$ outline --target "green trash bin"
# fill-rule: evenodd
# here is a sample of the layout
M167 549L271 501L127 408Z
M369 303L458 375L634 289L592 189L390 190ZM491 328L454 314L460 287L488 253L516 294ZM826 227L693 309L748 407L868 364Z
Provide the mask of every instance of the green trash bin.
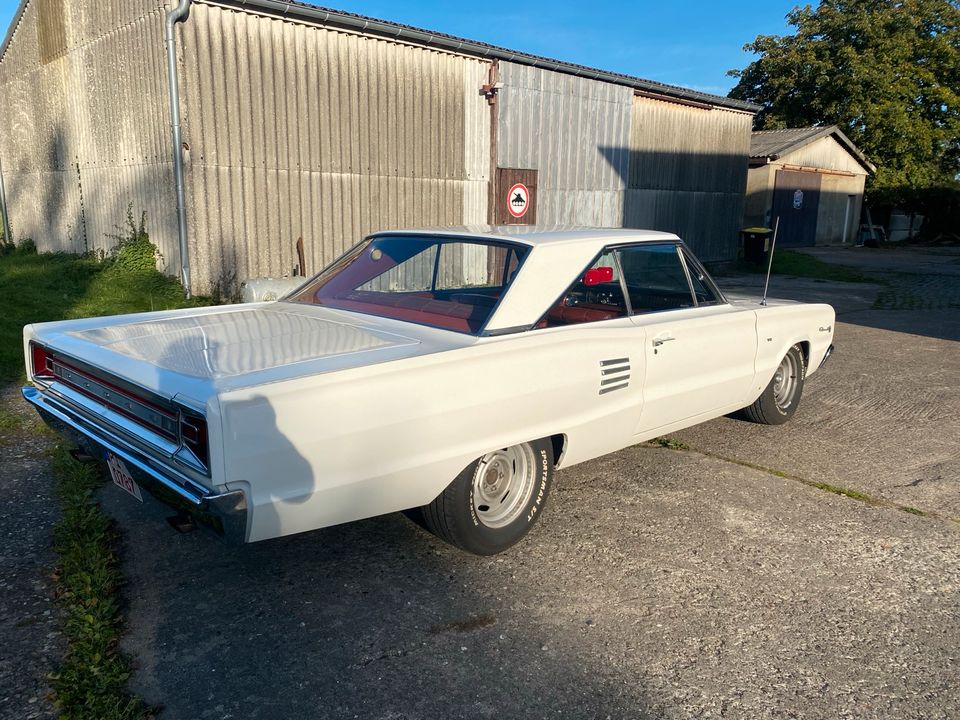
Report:
M772 232L771 228L756 227L741 230L743 259L748 262L758 264L767 262L770 249L770 243Z

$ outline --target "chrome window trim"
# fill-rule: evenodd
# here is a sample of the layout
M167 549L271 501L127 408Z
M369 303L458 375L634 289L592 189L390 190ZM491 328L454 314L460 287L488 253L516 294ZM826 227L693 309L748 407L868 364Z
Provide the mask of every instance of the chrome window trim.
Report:
M683 253L679 244L675 245L675 252L678 258L687 283L688 289L690 293L694 308L698 307L699 303L693 287L691 276Z

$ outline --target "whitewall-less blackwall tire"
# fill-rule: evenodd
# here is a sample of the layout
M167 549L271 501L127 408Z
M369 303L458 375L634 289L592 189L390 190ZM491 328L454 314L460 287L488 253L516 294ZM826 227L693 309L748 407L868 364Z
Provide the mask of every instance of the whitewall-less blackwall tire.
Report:
M495 450L474 461L431 503L421 508L423 524L440 538L466 551L480 555L493 555L508 548L520 540L532 527L542 512L552 483L554 462L552 444L548 438Z
M793 345L781 360L772 378L758 399L742 411L743 417L757 423L772 425L783 424L795 414L801 398L805 377L806 366L803 351L800 345Z

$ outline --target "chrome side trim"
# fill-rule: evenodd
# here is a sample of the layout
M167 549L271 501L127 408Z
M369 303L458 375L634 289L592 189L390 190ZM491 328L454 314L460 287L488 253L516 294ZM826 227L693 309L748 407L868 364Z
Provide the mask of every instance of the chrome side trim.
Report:
M606 379L601 380L601 387L610 385L629 380L629 374L625 375Z
M627 364L629 363L629 358L618 358L614 359L604 360L600 361L600 365L603 366Z
M624 383L603 388L600 389L599 394L602 395L616 390L623 389L627 387L629 383L625 381Z
M86 418L66 403L34 387L22 387L22 397L34 406L48 425L67 439L75 443L92 457L102 457L104 451L109 451L122 459L134 475L134 479L164 503L181 510L183 506L203 524L211 528L230 543L242 543L246 541L247 527L247 501L242 491L216 493L201 485L173 467L159 464L129 442L111 430Z
M819 364L818 369L823 367L823 366L831 356L834 350L834 346L832 343L827 349L822 359Z
M625 372L629 372L630 368L630 365L625 365L621 366L602 369L600 374L603 376Z

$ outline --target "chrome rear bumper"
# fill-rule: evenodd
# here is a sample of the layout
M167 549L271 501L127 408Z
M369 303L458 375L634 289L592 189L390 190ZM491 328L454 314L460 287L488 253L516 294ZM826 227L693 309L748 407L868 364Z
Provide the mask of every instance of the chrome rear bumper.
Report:
M102 458L109 451L123 460L136 482L159 500L175 509L188 512L197 522L213 530L231 544L245 543L247 531L247 502L242 490L215 494L173 468L155 461L119 434L91 420L68 404L31 386L22 387L22 396L35 407L46 424L63 437L76 445L87 455Z

